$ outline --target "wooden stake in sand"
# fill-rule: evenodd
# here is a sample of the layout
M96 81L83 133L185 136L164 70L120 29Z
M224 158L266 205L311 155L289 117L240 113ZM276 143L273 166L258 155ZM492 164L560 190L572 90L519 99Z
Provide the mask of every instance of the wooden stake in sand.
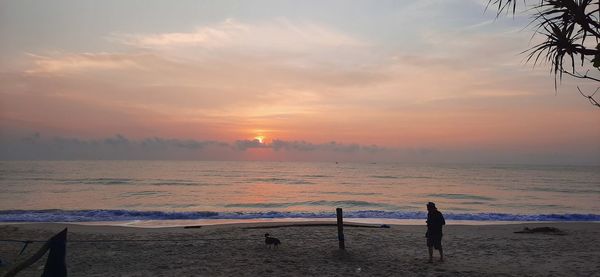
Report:
M346 249L345 248L345 241L343 231L343 217L342 208L336 208L337 222L338 233L339 247L342 250Z

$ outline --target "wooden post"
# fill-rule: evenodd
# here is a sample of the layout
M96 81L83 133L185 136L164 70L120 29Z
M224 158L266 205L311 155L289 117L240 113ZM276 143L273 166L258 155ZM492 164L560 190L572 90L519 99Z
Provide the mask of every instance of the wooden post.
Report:
M342 208L336 208L337 221L338 235L339 244L339 248L343 250L345 249L345 240L343 230L343 219Z
M49 241L50 245L49 252L45 266L41 277L67 277L66 256L67 230L67 227L65 229L53 237Z

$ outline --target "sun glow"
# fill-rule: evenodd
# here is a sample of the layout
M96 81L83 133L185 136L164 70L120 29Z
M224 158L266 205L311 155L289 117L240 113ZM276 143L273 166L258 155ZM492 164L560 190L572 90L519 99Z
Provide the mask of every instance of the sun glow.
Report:
M265 136L258 136L254 137L254 139L259 141L259 143L263 143L265 139Z

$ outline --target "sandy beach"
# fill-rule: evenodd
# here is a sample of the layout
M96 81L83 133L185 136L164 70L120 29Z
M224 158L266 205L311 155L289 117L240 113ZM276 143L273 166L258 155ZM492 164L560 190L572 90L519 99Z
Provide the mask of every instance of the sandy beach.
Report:
M67 255L68 272L70 276L439 276L597 276L600 269L600 225L596 223L541 223L475 226L471 225L450 225L445 228L444 244L446 260L443 264L437 261L428 265L424 236L425 226L393 225L389 228L345 227L346 251L339 251L335 226L298 226L297 223L276 223L213 225L199 228L142 228L56 224L17 224L0 226L0 239L34 240L45 239L65 227L69 227ZM22 247L20 243L1 242L0 257L4 262L12 263ZM564 231L566 235L534 234L514 234L525 227L552 226ZM263 237L265 231L282 240L282 245L277 249L265 248ZM43 267L44 258L22 272L17 276L40 276ZM33 243L18 259L23 259L39 248L42 243ZM89 240L145 240L149 241L93 242ZM278 225L291 225L297 226L263 228ZM6 272L8 266L2 266L0 273Z

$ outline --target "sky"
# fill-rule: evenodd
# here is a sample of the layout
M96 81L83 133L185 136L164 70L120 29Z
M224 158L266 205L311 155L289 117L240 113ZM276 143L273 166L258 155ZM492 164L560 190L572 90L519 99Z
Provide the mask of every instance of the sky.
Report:
M494 10L484 11L487 0L317 1L85 1L52 1L0 0L0 146L0 160L41 159L156 159L309 161L600 164L600 112L577 93L576 86L593 91L593 84L565 78L556 90L548 66L525 63L523 51L532 45L528 13L497 17Z

